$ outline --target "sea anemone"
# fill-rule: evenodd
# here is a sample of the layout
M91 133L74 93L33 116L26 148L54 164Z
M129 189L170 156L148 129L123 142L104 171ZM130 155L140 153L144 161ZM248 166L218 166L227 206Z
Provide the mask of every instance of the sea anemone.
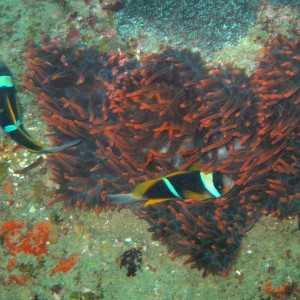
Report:
M180 255L188 255L187 263L193 268L204 269L204 276L210 273L226 274L236 257L243 234L249 230L262 214L271 214L281 219L288 216L294 216L300 213L299 155L300 140L299 135L300 71L300 41L293 42L282 37L278 37L270 48L264 50L265 56L260 59L260 64L249 80L242 71L226 67L210 71L211 78L199 81L198 87L204 95L197 110L191 117L199 120L197 139L197 150L189 160L204 170L217 170L231 175L235 183L230 193L219 199L199 203L189 200L172 202L167 205L143 207L139 215L150 223L154 239L159 240L166 244L173 257Z
M61 153L56 153L48 158L52 166L53 179L60 185L57 198L51 202L64 201L66 206L78 206L83 209L92 208L99 213L105 206L103 195L104 186L118 186L123 171L118 160L118 155L114 152L112 143L106 136L106 132L110 133L115 131L116 127L117 117L107 109L107 104L106 88L111 82L118 71L124 73L126 64L127 68L133 68L135 64L122 54L113 56L109 56L103 53L99 53L93 48L88 49L84 46L76 43L66 43L59 39L50 41L47 37L43 37L41 47L32 45L26 57L26 65L30 69L30 73L25 74L25 86L37 93L36 99L42 107L42 118L47 121L50 138L54 144L59 143L66 138L81 138L80 144ZM101 128L102 132L96 132Z
M131 190L136 183L172 172L181 165L181 157L177 153L179 149L185 149L183 141L190 142L190 136L197 130L190 120L185 120L185 115L189 114L197 103L195 92L197 83L206 73L200 58L189 51L178 51L166 49L160 54L154 54L144 58L139 62L122 54L110 55L99 53L93 48L88 49L78 44L64 42L60 39L53 40L43 37L42 46L32 45L26 57L26 65L32 71L25 75L25 86L37 93L37 100L43 109L42 118L47 121L51 139L56 145L66 138L81 138L80 144L61 153L56 153L50 157L54 179L60 186L58 197L51 202L64 201L66 206L78 206L83 209L94 208L97 212L110 207L105 201L105 194Z
M25 75L25 86L37 93L37 98L42 108L42 117L47 121L53 143L60 144L71 137L82 139L81 143L75 147L49 157L55 181L60 185L57 198L50 202L64 201L65 206L77 206L83 209L92 208L98 213L103 209L114 208L105 201L107 194L128 193L140 182L169 174L180 169L197 168L208 172L216 170L230 176L234 182L234 186L230 192L222 197L201 202L187 199L168 201L155 205L132 207L135 214L148 221L153 238L165 244L174 257L181 255L189 256L186 263L195 268L204 269L204 274L226 274L237 256L243 236L263 214L271 214L280 218L300 214L299 168L300 132L299 128L300 78L300 40L294 42L279 36L270 48L266 49L257 69L250 78L241 70L228 65L213 69L207 69L197 53L186 50L180 51L168 48L157 54L151 54L138 61L123 54L110 55L72 43L65 43L61 39L51 40L43 37L42 46L32 45L26 57L28 68L32 71Z
M254 162L261 168L255 173L260 176L265 175L264 180L259 183L264 184L267 202L262 213L267 214L271 214L280 218L297 214L300 210L300 166L299 162L300 154L300 67L300 39L294 41L283 36L278 36L274 41L272 46L264 51L265 56L259 59L260 63L258 67L254 72L251 83L252 87L252 92L257 99L257 120L258 122L256 142L252 144L252 151L256 153L260 148L263 154Z
M153 234L153 238L166 244L173 257L184 255L188 256L186 262L193 268L204 269L204 276L210 273L225 274L237 255L243 234L250 228L257 219L258 213L255 208L251 210L251 215L241 205L247 205L250 209L251 194L243 195L244 184L235 184L234 188L224 197L203 202L187 200L172 202L167 205L151 206L141 209L139 216L147 220L151 226L150 230ZM248 156L247 149L254 139L255 135L256 119L253 119L253 114L256 115L256 108L249 87L250 82L243 70L239 70L230 66L225 66L218 69L209 70L210 77L200 80L197 85L198 94L202 96L197 108L192 111L188 119L197 120L196 126L197 130L194 136L195 148L181 153L185 159L185 154L189 154L182 167L197 166L202 170L208 171L217 170L229 175L235 181L239 179L240 169Z

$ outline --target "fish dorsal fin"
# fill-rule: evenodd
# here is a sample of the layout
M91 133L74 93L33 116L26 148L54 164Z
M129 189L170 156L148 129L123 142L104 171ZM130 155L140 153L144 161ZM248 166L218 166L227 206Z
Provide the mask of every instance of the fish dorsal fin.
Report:
M164 178L171 178L178 175L189 173L188 171L177 171L175 172L163 177Z
M189 167L188 170L191 171L199 171L200 173L200 168L193 165Z

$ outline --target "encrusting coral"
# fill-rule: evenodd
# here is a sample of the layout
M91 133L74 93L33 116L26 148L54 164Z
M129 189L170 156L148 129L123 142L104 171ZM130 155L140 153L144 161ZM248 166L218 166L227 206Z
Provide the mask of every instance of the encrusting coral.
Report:
M54 180L60 185L59 196L51 202L63 201L67 207L77 206L83 209L93 208L97 212L113 208L106 200L107 195L131 191L135 185L146 180L164 176L175 171L195 167L208 172L215 170L229 175L235 183L233 189L223 197L204 201L181 199L148 206L133 205L132 211L149 222L153 238L165 244L173 256L188 255L187 263L192 267L205 270L203 274L225 274L236 258L243 235L263 214L271 214L280 218L300 214L299 120L300 86L300 40L293 41L279 36L270 48L264 50L265 55L250 78L245 75L244 71L230 66L208 69L198 55L188 50L180 51L168 48L157 54L151 54L138 61L123 54L109 55L76 43L66 43L60 39L52 40L44 37L41 46L32 45L26 57L28 72L25 76L25 86L35 92L42 109L42 117L47 121L52 142L57 145L70 138L81 138L81 143L61 153L55 153L47 158L51 163Z

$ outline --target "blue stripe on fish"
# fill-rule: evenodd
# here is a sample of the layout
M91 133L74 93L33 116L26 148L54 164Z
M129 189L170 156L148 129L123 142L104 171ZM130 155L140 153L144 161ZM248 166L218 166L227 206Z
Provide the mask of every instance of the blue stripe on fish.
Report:
M163 177L162 179L165 183L168 188L173 195L178 198L182 198L181 197L177 192L173 185L171 183L167 178Z
M18 129L18 128L21 124L21 120L17 120L16 122L16 126L15 124L10 125L6 125L4 128L4 131L7 133L11 132Z
M3 87L12 87L14 86L12 80L11 76L5 75L1 76L0 77L0 88Z

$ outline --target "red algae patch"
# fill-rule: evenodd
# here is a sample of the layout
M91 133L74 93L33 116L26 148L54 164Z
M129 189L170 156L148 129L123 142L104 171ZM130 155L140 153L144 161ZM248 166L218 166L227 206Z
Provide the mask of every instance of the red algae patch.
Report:
M23 220L17 221L11 220L6 222L1 225L1 234L4 231L10 231L23 228L25 225L24 221Z
M51 273L54 275L55 274L59 272L61 272L68 273L76 264L78 260L79 255L75 253L76 254L72 254L69 258L62 258L56 267L52 269Z
M6 245L10 250L10 253L15 256L17 254L21 252L32 255L36 256L39 261L42 254L47 254L47 249L46 245L47 239L49 235L51 224L49 221L42 222L36 224L24 234L22 232L20 229L24 227L24 222L19 220L19 223L12 223L15 221L10 221L11 223L8 222L3 224L2 227L9 229L4 231L4 237Z
M275 299L286 299L291 296L293 295L298 296L296 295L300 295L300 289L297 284L296 282L289 283L285 283L278 287L274 287L272 283L272 279L267 277L266 284L263 288L264 293L268 295L272 295L274 298Z
M41 222L36 224L31 228L26 231L25 222L22 220L11 220L2 224L0 228L0 236L4 241L5 246L9 249L8 254L14 256L7 264L6 268L9 273L8 278L3 279L3 285L7 286L13 282L14 282L20 285L28 282L29 278L27 272L25 275L21 276L14 274L14 271L19 268L18 258L18 254L23 252L27 255L31 255L36 256L37 260L40 261L43 254L47 254L47 247L46 243L51 229L51 223L48 221Z
M14 192L14 187L13 183L9 180L6 180L2 187L3 190L5 194L10 195L8 196L12 196Z
M13 283L21 285L26 283L31 279L35 277L36 272L44 270L44 266L47 260L57 265L52 270L47 268L45 271L50 275L54 275L59 272L68 273L77 263L79 255L74 253L67 258L60 258L48 253L48 244L58 243L59 237L55 225L48 221L43 221L35 224L30 228L28 228L23 220L16 220L12 219L0 225L0 237L3 242L3 247L5 247L8 259L6 265L7 274L2 274L0 277L0 283L4 286L8 286ZM30 257L36 257L31 260L30 261Z

